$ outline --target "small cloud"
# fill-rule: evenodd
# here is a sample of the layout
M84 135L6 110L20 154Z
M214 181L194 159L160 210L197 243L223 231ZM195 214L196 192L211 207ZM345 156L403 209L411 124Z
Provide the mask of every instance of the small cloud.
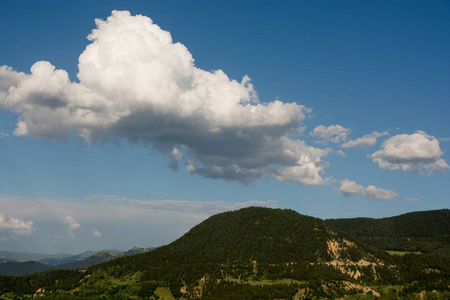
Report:
M354 194L358 194L371 199L389 200L398 197L398 194L392 191L383 189L382 188L378 188L372 185L365 187L362 186L353 181L346 180L340 181L340 185L339 192L344 196L349 196Z
M438 140L447 142L450 141L450 138L438 138Z
M71 238L75 238L75 230L82 226L81 225L81 224L77 222L74 218L70 216L66 216L64 219L64 224L67 224L69 228L68 232Z
M328 127L326 127L323 125L319 125L309 134L312 136L316 138L320 138L321 140L316 143L326 144L329 142L334 143L338 143L345 142L347 138L347 137L351 132L350 128L345 128L339 125L332 125Z
M386 131L382 133L376 132L371 133L355 140L353 140L349 141L342 145L341 146L342 148L361 147L367 147L375 145L377 138L381 137L382 136L389 135L389 132Z
M408 202L412 202L421 201L417 198L415 198L405 197L405 201Z
M98 230L94 229L92 231L93 237L102 237L102 235Z
M384 142L380 150L368 156L376 163L378 163L380 168L387 169L396 170L400 169L404 171L417 173L421 170L427 170L429 175L443 172L450 167L444 162L446 161L440 158L443 154L442 150L440 149L439 142L435 137L427 134L423 131L417 131L412 135L402 134L394 136Z
M342 157L346 157L346 153L341 150L337 150L336 153L337 155Z
M0 213L0 230L2 230L6 231L14 236L15 235L31 235L33 228L34 230L34 225L32 221L25 221L19 218L14 217L10 217L7 219L4 214Z
M0 138L8 137L9 135L8 134L4 132L0 132Z

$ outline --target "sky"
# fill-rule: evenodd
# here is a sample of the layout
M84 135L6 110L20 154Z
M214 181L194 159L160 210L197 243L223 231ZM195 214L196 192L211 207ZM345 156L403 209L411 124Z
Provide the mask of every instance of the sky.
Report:
M17 1L1 0L0 5L0 211L0 250L46 253L80 253L86 250L119 249L160 246L171 242L213 214L254 205L288 209L319 218L388 217L414 211L449 208L450 84L450 4L446 1L209 1Z

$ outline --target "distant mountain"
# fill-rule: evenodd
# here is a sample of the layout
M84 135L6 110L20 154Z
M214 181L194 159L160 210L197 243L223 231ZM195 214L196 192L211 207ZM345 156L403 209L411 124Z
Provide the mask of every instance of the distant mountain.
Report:
M80 254L61 258L46 258L42 259L38 262L34 261L22 262L14 261L16 260L4 259L0 260L0 275L23 275L50 270L69 269L71 270L88 268L93 265L109 261L115 258L147 252L153 248L141 248L135 247L127 251L116 250L86 251ZM31 257L33 257L33 253L28 253ZM90 253L91 255L87 257Z
M137 247L133 247L133 248L125 252L124 252L122 256L128 256L142 253L151 251L152 250L156 249L156 247L143 248Z
M22 252L18 252L0 251L0 260L5 259L7 259L14 260L18 262L37 261L44 259L62 259L68 257L74 256L74 254L61 253L57 254L42 254L34 253Z
M81 261L99 252L100 251L95 251L89 250L79 254L60 258L56 257L44 258L37 261L39 262L48 265L53 266L72 263L74 262Z
M116 250L103 250L94 254L87 258L73 262L64 264L60 264L53 267L56 269L82 269L90 267L90 266L109 261L115 258L121 257L125 253L124 251Z
M450 234L450 209L443 209L441 210L436 210L406 213L398 216L378 219L368 218L329 219L325 221L327 224L352 236L363 242L373 246L382 246L399 242L425 238L433 238Z
M46 265L35 261L21 262L13 261L15 262L6 262L0 263L0 275L12 275L17 276L29 274L37 272L41 272L51 270L53 270L53 267L49 266Z

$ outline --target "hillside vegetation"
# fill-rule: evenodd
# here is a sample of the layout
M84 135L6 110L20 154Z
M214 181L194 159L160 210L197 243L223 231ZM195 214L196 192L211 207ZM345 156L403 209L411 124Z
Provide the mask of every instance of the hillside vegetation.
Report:
M397 216L379 219L365 218L335 219L328 219L324 221L329 225L352 236L365 243L374 246L382 246L412 240L438 237L450 234L450 209L407 213Z

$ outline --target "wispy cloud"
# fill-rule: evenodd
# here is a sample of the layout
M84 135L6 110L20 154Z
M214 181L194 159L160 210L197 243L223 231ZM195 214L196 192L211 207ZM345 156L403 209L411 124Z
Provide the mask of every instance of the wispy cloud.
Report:
M76 221L72 216L66 216L64 219L64 224L67 224L69 228L68 232L70 237L73 238L75 238L75 230L81 227L81 224Z
M346 180L340 182L340 186L339 191L342 195L347 196L358 194L371 199L389 200L398 197L398 194L392 191L376 187L372 185L365 187L356 183L357 182Z
M421 200L417 198L416 198L405 197L405 201L408 202L416 202Z
M352 140L345 143L341 145L342 148L363 147L365 147L374 146L377 141L377 138L384 136L389 135L389 132L386 131L382 133L376 132L371 133L355 140Z
M119 228L125 232L131 234L145 231L145 239L161 241L172 241L180 236L188 230L210 216L221 212L239 209L250 206L266 206L266 201L249 201L245 202L223 201L156 200L145 200L124 198L112 195L92 195L84 199L71 199L71 201L63 201L59 199L39 198L29 199L18 197L13 197L2 195L0 199L4 211L11 216L19 212L22 216L42 224L53 224L57 226L62 222L67 226L70 237L85 238L97 237L92 229L96 229L102 236L102 239L107 239L110 234ZM276 201L268 199L268 207L276 207ZM151 228L165 228L164 233L160 230L147 230ZM57 233L53 233L50 240L54 240ZM109 228L110 230L104 232L101 228Z
M93 237L102 237L102 234L96 229L92 229L92 233Z

